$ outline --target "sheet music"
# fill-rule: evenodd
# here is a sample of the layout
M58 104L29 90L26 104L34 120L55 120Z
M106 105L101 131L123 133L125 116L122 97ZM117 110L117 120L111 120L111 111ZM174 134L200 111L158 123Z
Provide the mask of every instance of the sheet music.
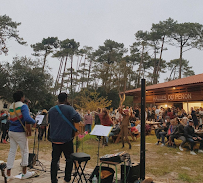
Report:
M43 120L45 115L37 115L35 119L35 120L38 125L42 125L41 124Z
M103 136L109 136L109 134L111 131L113 127L114 126L107 126L99 125L95 125L95 126L91 132L90 135Z

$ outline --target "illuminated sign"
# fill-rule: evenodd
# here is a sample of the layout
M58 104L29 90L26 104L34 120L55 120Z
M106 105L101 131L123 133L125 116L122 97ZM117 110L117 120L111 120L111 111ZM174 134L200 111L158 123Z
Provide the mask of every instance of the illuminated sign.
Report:
M153 96L153 102L171 101L184 100L188 100L192 99L192 93L174 93L176 94L161 95Z

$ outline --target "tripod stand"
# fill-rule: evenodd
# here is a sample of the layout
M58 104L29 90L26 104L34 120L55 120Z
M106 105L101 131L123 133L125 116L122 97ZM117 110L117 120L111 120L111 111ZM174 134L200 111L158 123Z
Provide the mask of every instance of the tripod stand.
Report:
M35 128L35 134L34 138L33 151L32 155L29 154L29 159L31 155L32 157L33 155L33 159L31 165L30 163L30 168L36 169L37 170L46 172L46 168L41 161L40 162L38 157L39 155L39 149L40 135L39 131L40 129L40 125L37 125L39 126ZM36 143L36 138L38 138L37 140L38 140L37 143L37 154L35 154L35 147ZM42 168L40 169L34 168L33 165L39 166ZM38 137L37 136L37 128L38 130Z

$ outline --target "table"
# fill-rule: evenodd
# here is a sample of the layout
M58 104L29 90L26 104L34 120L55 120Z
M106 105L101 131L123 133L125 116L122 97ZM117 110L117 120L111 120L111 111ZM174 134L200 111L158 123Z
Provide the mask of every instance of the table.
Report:
M203 138L203 130L195 130L195 133L199 136Z
M151 129L151 130L156 128L156 127L160 125L160 122L146 121L146 124L150 125ZM153 127L153 128L152 129L152 127Z
M100 160L99 175L99 183L101 183L101 168L102 164L112 165L115 166L116 172L115 171L116 175L116 182L114 183L118 183L117 176L117 165L120 164L120 162L116 162L104 161ZM124 183L126 183L126 168L125 161L121 162L122 163L124 163Z
M146 124L153 125L159 125L161 123L159 122L147 121L146 120Z

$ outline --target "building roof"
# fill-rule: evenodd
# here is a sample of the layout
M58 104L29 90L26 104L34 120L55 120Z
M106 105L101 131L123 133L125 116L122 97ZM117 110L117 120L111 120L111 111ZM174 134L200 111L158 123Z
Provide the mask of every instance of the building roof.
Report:
M146 90L153 90L163 88L175 87L180 86L186 85L199 83L203 83L203 74L197 74L199 75L195 75L179 79L174 80L167 82L157 84L148 86L146 86ZM141 91L141 88L136 88L138 89L129 90L125 92L126 94Z

